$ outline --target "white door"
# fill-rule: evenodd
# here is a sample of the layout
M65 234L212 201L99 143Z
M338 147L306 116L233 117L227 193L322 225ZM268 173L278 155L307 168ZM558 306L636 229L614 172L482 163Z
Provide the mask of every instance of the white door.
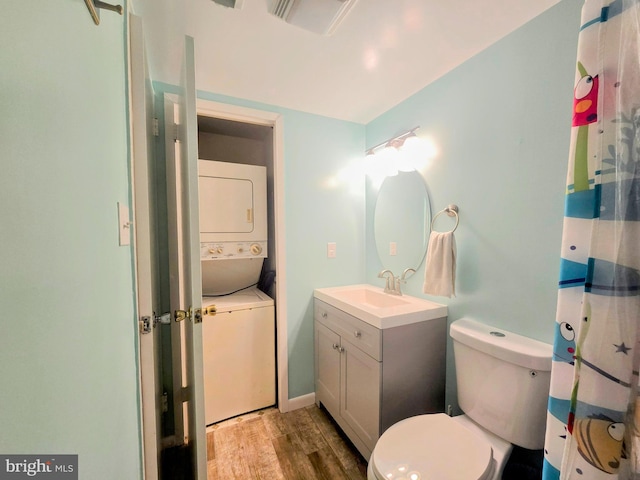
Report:
M195 90L194 46L192 37L185 37L185 47L182 79L178 95L165 95L165 121L168 202L170 301L173 318L171 333L174 354L174 395L176 426L176 436L180 435L191 450L194 478L206 480L207 470L203 382L201 284L201 268L199 254L197 150L197 124Z
M155 244L152 239L154 212L152 198L154 197L153 186L149 175L152 147L154 140L152 128L153 114L153 93L146 64L141 17L130 15L130 48L129 55L130 77L130 124L132 143L133 209L135 265L137 288L137 309L141 322L139 336L139 357L141 377L141 399L143 438L144 470L146 480L157 480L159 476L161 427L161 400L162 390L160 370L160 329L154 326L154 311L157 311L158 298L154 291L156 277Z

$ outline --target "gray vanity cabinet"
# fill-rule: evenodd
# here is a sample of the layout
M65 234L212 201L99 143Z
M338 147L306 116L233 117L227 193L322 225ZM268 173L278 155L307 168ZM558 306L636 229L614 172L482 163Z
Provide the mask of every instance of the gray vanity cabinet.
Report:
M445 317L383 329L379 329L322 301L315 299L314 318L316 403L324 406L362 454L368 460L378 438L390 426L400 420L414 415L444 411L445 361L447 321Z
M324 406L334 417L339 416L368 448L375 444L379 434L378 417L380 398L379 392L381 367L380 362L366 354L355 345L333 331L320 322L316 322L315 327L317 359L316 378L316 401L320 397Z

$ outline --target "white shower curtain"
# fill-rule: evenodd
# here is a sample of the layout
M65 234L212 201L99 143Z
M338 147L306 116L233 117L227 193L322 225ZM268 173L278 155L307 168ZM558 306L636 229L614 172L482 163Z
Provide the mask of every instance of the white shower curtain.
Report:
M569 164L553 362L546 435L543 479L582 479L587 480L640 478L638 427L640 423L640 403L637 410L640 349L637 336L640 317L640 0L587 0L583 7L578 50Z

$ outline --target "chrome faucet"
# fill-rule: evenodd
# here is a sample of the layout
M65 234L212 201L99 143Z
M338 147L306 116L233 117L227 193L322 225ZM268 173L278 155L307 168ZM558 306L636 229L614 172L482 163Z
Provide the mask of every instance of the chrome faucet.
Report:
M415 274L416 270L412 268L408 268L403 271L403 272L399 280L397 278L396 281L396 286L395 290L397 295L402 295L401 288L401 284L406 284L406 277L409 272Z
M401 281L404 283L406 283L406 276L408 272L416 273L416 270L412 268L408 268L404 270L401 277Z
M391 270L385 269L378 274L378 278L385 278L386 280L384 291L384 293L394 294L396 278Z
M416 271L412 269L405 270L401 278L394 276L393 272L387 269L385 269L378 274L378 278L385 278L386 282L384 292L393 295L402 295L401 288L401 283L406 283L405 276L408 270Z
M393 272L387 269L383 270L378 274L378 278L385 278L386 282L384 292L393 295L402 295L401 284L406 283L406 277L409 272L414 273L417 271L412 268L407 268L402 273L401 277L394 276Z

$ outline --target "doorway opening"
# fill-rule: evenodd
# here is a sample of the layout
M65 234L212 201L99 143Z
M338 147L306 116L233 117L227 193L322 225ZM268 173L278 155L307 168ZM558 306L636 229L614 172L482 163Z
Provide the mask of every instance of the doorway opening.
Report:
M260 288L274 301L275 307L276 406L282 412L289 412L288 387L288 360L286 294L286 267L284 213L283 118L276 113L252 109L200 99L197 102L198 126L198 142L199 156L201 160L225 161L266 167L267 199L267 250L260 278Z
M288 390L288 367L286 313L286 278L284 222L284 183L282 126L283 122L280 115L269 112L260 111L202 100L197 100L198 157L205 162L218 162L222 160L231 163L262 166L266 169L268 235L266 245L267 252L261 274L261 286L275 306L275 399L274 403L282 413L289 411ZM163 382L166 390L167 404L163 409L163 455L181 451L180 430L175 427L181 413L173 398L180 398L182 387L174 381L180 375L170 375L172 367L182 362L172 361L170 352L176 352L172 334L165 336L163 331ZM201 323L205 324L211 317L205 314ZM198 442L206 442L206 437L198 435ZM208 306L203 302L203 310ZM269 280L271 271L274 277Z
M198 168L200 255L202 270L202 308L208 314L203 316L203 371L205 423L209 425L250 412L276 405L276 372L275 311L274 307L276 268L273 161L273 126L247 123L198 114Z

